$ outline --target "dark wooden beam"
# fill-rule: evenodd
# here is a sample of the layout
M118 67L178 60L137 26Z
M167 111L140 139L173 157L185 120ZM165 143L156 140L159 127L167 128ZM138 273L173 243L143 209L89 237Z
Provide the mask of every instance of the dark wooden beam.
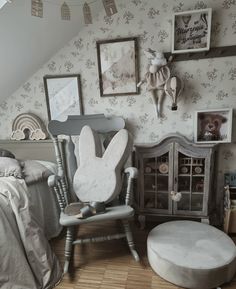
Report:
M181 61L194 60L210 58L222 57L235 56L236 56L236 45L232 45L234 46L215 47L210 48L210 50L208 51L199 52L185 53L172 54L171 52L164 53L166 58L167 58L168 60L171 55L173 57L172 61Z

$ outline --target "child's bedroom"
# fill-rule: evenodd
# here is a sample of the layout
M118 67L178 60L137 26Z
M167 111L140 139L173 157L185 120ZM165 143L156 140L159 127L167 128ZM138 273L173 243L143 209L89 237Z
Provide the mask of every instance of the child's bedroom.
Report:
M236 289L236 0L0 0L0 249L0 289L176 289L180 288L199 289Z

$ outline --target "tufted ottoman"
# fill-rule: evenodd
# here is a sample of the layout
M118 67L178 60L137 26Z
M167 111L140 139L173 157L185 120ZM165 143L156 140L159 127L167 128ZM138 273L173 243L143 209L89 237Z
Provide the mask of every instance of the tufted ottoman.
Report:
M200 223L191 221L172 221L160 225L156 227L149 233L147 243L148 260L153 270L163 278L172 283L185 288L204 289L213 288L231 280L236 272L236 247L234 243L226 234L210 225Z

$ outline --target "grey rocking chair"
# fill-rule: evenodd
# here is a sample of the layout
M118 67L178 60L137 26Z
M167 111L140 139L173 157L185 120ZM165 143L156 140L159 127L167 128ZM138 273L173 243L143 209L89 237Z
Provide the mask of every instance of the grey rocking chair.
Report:
M139 257L135 249L129 221L134 216L134 211L131 206L132 196L132 187L133 179L137 177L137 169L132 167L123 170L123 166L132 150L132 143L129 133L124 128L125 124L122 118L116 117L107 119L102 113L97 115L71 116L64 122L53 120L49 122L48 129L54 144L58 168L58 175L49 176L48 182L49 186L55 190L61 211L59 223L67 228L65 246L65 258L64 273L68 272L69 264L72 257L73 245L91 242L97 242L122 238L126 238L131 252L135 260L139 262ZM88 223L103 222L107 220L121 220L124 228L124 233L80 239L76 239L77 227ZM79 214L68 214L68 208L72 208L78 204L93 204L106 204L104 213L97 214L93 212L91 216L84 217ZM103 154L101 147L101 141L99 141L96 133L104 134L112 131L119 131L110 142ZM111 201L119 199L119 195L122 190L122 184L124 174L128 177L127 182L127 190L125 198L125 204L121 204L112 206ZM59 146L58 135L68 135L64 152L61 151L62 146ZM79 135L78 146L76 141L72 141L72 138ZM86 205L81 211L86 211L91 205Z

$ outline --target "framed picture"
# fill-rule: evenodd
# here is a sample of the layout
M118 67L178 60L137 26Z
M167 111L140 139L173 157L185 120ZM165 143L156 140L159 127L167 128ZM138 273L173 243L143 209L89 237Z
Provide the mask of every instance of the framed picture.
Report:
M194 136L195 142L200 143L222 143L231 142L232 132L232 121L233 109L218 109L216 110L201 110L195 112L195 123Z
M174 13L173 17L172 34L172 53L198 52L208 50L210 49L211 22L212 14L212 9L210 8L205 9L189 11Z
M110 96L123 95L138 94L139 90L137 86L138 82L138 75L137 38L124 38L122 39L111 40L103 41L98 41L97 44L98 69L99 77L100 92L101 96Z
M59 120L61 121L66 120L68 115L79 115L83 114L81 92L80 75L76 74L67 74L65 75L45 75L43 79L44 79L44 84L49 120Z

